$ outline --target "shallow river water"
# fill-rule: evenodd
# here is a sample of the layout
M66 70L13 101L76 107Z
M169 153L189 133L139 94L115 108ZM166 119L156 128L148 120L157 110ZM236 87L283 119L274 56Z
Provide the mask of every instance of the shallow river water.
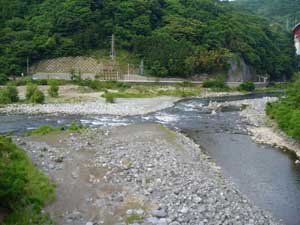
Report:
M276 217L283 220L285 224L296 225L300 224L300 166L295 165L295 156L272 147L254 143L245 130L245 125L240 118L237 108L228 108L215 114L205 107L211 101L216 101L220 102L262 97L264 95L249 95L245 96L225 97L203 99L192 99L179 102L173 107L157 112L146 115L140 116L119 117L106 115L99 116L59 115L41 115L37 116L19 115L0 115L0 133L12 132L16 134L20 134L43 124L51 124L55 126L60 126L64 124L68 124L73 120L92 127L104 126L125 125L135 123L161 123L173 129L179 130L191 138L202 147L202 148L222 169L223 175L234 184L246 196L259 207L269 211Z

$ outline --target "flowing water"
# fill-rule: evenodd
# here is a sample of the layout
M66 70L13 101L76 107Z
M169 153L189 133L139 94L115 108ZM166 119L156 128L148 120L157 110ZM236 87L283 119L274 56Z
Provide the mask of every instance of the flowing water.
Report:
M179 130L191 138L202 147L203 150L220 166L225 177L236 185L237 188L253 202L260 207L269 211L276 217L283 220L286 224L293 225L300 225L300 167L294 163L296 159L294 155L269 146L254 143L246 132L244 123L239 116L239 109L234 107L227 108L218 113L214 114L206 107L210 101L214 101L221 102L263 97L263 95L248 95L246 96L225 97L201 99L192 99L179 102L173 107L160 111L141 116L132 116L122 117L105 115L101 116L58 115L37 115L33 116L23 115L0 115L0 132L11 132L19 134L44 124L50 124L56 126L68 124L73 120L92 127L104 126L125 125L136 123L161 123L173 129Z

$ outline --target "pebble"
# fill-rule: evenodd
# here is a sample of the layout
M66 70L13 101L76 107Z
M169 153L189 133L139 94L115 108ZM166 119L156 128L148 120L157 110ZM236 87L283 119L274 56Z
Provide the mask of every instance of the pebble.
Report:
M193 141L179 133L176 134L176 151L174 145L165 139L160 127L149 124L111 128L106 130L96 129L89 129L82 134L77 136L76 140L64 139L61 150L50 146L43 159L37 157L39 166L44 161L44 169L53 166L51 157L57 158L62 155L73 160L74 167L64 180L70 182L70 176L75 179L73 185L82 185L82 182L87 182L88 187L94 189L87 189L84 198L87 202L79 210L82 214L76 212L72 214L66 213L66 220L71 221L70 224L82 224L89 225L83 219L92 207L97 207L108 214L123 205L130 208L124 208L125 215L117 220L121 225L131 215L137 214L145 218L141 224L157 225L214 224L246 224L253 220L255 224L263 224L274 225L281 224L268 213L258 208L248 201L229 183L225 180L220 171ZM88 153L89 158L84 161L84 165L79 165L76 157L79 153L75 151L76 146L90 142L94 153L88 151L89 147L85 147L86 151L80 152L80 155ZM27 152L39 154L43 145L35 143L31 145L28 141L26 147ZM99 174L88 172L86 181L78 179L79 173L83 176L85 169L81 171L82 166L87 169L104 172ZM124 159L129 159L126 164L131 165L129 169L124 169ZM58 164L65 168L66 160ZM100 192L102 187L107 187L108 191ZM97 192L97 196L92 196L93 191ZM48 172L52 175L58 170ZM239 218L237 223L234 218ZM93 183L90 186L89 180Z
M164 218L168 216L167 212L163 209L156 209L152 210L152 216L159 218Z

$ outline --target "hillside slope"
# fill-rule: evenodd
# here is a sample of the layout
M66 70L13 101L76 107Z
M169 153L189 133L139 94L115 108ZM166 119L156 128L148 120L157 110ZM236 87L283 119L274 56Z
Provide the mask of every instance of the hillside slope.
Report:
M296 23L300 22L300 13L299 15L300 7L300 0L237 0L234 4L252 11L257 13L268 18L274 22L278 22L285 26L286 28L291 29Z
M270 27L267 21L254 15L236 10L228 3L224 3L214 0L152 0L148 1L140 0L108 0L104 1L96 0L0 0L0 7L1 11L0 18L0 73L8 75L18 75L25 70L27 57L31 64L42 59L69 56L85 55L90 51L96 49L109 49L111 33L115 34L117 47L136 55L140 59L144 58L147 71L150 75L165 76L189 76L202 73L222 72L228 69L228 60L234 55L238 55L242 58L260 74L269 73L273 79L279 79L284 76L289 76L293 73L294 55L294 49L292 37L277 27Z

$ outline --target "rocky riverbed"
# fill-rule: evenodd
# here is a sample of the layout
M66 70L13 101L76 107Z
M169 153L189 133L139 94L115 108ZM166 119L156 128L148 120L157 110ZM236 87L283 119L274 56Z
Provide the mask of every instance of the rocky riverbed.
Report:
M0 109L0 113L13 113L38 114L42 113L47 114L59 113L68 114L81 114L86 115L105 114L125 116L130 115L139 115L157 111L166 108L173 106L175 102L180 99L176 97L156 97L158 98L124 99L118 99L115 104L106 103L104 99L100 99L92 101L89 101L74 103L40 104L33 105L27 104L17 104L9 105Z
M97 129L89 129L80 133L56 133L43 136L15 138L16 142L27 151L35 163L49 175L57 185L57 201L46 209L57 223L62 225L123 224L168 224L172 225L189 224L279 224L281 223L272 218L270 214L257 208L237 191L234 186L223 178L219 169L200 148L189 139L179 133L175 133L160 125L149 124Z
M276 97L265 97L260 99L247 99L239 101L230 102L222 103L211 102L209 106L210 108L216 110L214 111L220 110L225 107L232 106L243 108L243 110L239 112L241 116L247 125L247 129L253 140L261 144L267 144L279 148L283 149L284 151L289 150L294 152L300 159L300 144L296 141L289 137L283 132L277 128L275 122L273 121L267 116L265 111L267 103L276 101L279 99Z
M95 98L94 93L93 94L94 99L87 99L87 98L83 101L74 102L70 103L58 103L36 104L13 104L5 106L0 107L0 113L25 114L52 114L57 113L73 115L104 115L102 114L124 116L141 115L162 110L166 108L172 107L175 103L183 98L178 97L166 96L157 97L149 98L144 98L116 99L116 103L113 104L105 102L105 99L101 98ZM214 97L231 96L240 95L240 92L211 92L203 91L199 96L199 98L208 97ZM80 95L76 96L80 98Z

